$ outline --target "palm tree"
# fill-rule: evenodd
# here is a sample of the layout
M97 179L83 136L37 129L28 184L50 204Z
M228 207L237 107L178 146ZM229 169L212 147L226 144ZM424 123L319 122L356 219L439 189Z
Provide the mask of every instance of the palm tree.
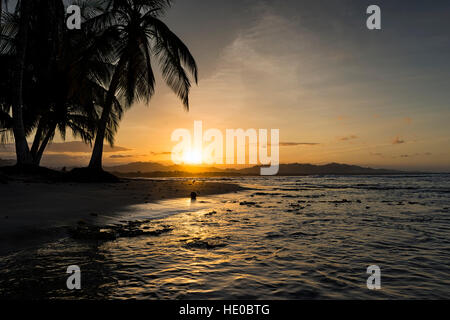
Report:
M100 106L104 104L107 92L103 87L99 86L96 82L85 80L77 87L75 92L68 93L62 97L62 101L49 109L41 117L37 131L41 131L39 137L37 133L31 151L33 158L34 165L39 165L43 154L47 146L53 139L57 130L58 130L62 139L65 140L67 128L71 130L72 134L75 138L79 137L84 142L91 145L94 138L97 124L99 120ZM107 122L105 137L108 142L113 146L115 133L117 132L119 122L123 113L123 109L118 100L114 98L112 111ZM68 88L73 91L73 86Z
M5 57L13 57L16 61L15 67L11 72L12 84L9 88L12 93L11 101L12 111L12 129L16 147L17 165L32 165L38 144L34 143L30 153L26 137L33 132L35 126L39 123L38 129L36 133L35 142L39 140L42 133L40 122L41 115L52 105L54 96L53 77L55 66L60 54L64 24L64 7L62 1L48 0L31 1L23 0L18 2L14 15L6 12L8 22L1 29L2 39L1 52ZM8 104L2 107L6 112Z
M96 137L89 168L96 169L102 169L102 155L106 129L115 97L123 101L125 106L129 106L140 99L148 103L154 92L155 79L152 67L152 59L156 58L159 62L163 76L167 84L178 96L187 110L189 109L189 93L191 85L191 79L188 72L197 84L197 67L194 59L184 43L159 19L171 4L171 0L112 0L107 2L105 7L107 11L84 24L91 28L104 30L113 36L116 49L114 53L117 62L111 80L107 85L108 91L96 133Z
M25 136L29 136L35 131L34 140L30 151L33 164L39 165L44 151L58 129L64 140L67 128L71 129L73 135L90 144L95 136L96 126L99 120L100 106L104 104L107 91L99 83L109 81L111 76L112 66L108 61L106 53L113 51L111 45L103 36L98 37L89 30L76 32L67 30L64 26L64 12L62 2L51 0L40 0L40 6L33 8L28 31L30 40L27 44L27 51L33 54L27 54L26 64L33 67L28 68L23 77L24 106L23 117ZM11 138L14 126L14 121L11 114L13 84L11 80L16 71L11 66L17 54L17 44L20 14L7 14L5 28L1 31L2 41L0 48L0 67L4 71L0 80L0 137L4 143ZM107 122L106 139L112 146L123 110L118 100L114 97L112 111ZM48 2L46 6L42 6L43 2Z
M60 40L61 44L57 50L52 49L48 52L58 52L57 59L49 55L52 60L46 65L50 67L43 78L44 87L42 91L47 91L31 150L34 164L39 165L45 149L58 130L63 140L65 140L66 128L71 129L73 136L78 137L84 142L92 145L99 117L100 105L104 105L107 92L100 83L108 81L111 77L112 67L107 58L107 53L112 51L111 43L105 40L103 36L99 36L90 30L72 31L63 28ZM112 146L114 142L114 136L118 128L118 124L124 110L118 100L114 97L106 128L106 139ZM89 5L84 0L83 5Z
M16 149L17 163L19 165L32 165L32 159L26 138L25 128L23 118L23 109L24 105L23 100L23 89L25 66L26 54L28 41L29 21L31 15L32 1L20 1L20 17L17 38L16 59L14 67L14 75L12 93L12 107L13 131Z
M51 89L50 81L53 67L58 55L61 31L64 24L64 7L62 1L48 0L31 1L27 0L18 1L14 14L4 13L11 20L9 25L3 24L3 18L1 27L2 42L0 47L1 53L14 57L13 68L11 74L11 90L12 130L16 148L17 164L20 166L33 164L32 157L26 138L33 128L38 118L40 108L47 104L49 100ZM32 101L38 97L39 101ZM30 93L39 93L31 96Z

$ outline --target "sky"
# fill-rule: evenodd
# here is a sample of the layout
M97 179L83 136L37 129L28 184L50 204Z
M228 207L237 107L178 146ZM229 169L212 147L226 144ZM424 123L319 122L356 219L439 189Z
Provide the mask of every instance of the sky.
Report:
M190 112L184 111L182 104L158 76L155 95L148 105L136 104L126 114L116 138L117 150L105 153L104 162L110 164L138 161L170 162L170 151L176 143L171 141L171 133L178 128L193 130L194 120L202 120L204 129L275 129L280 129L280 161L321 164L335 162L375 167L413 170L450 171L450 85L450 40L450 1L398 1L332 0L323 1L201 0L191 1L177 0L163 20L189 47L199 66L199 84L193 87L190 96ZM88 164L89 152L50 151L44 158L44 164L64 161ZM376 3L381 9L381 30L368 30L366 26L366 7Z

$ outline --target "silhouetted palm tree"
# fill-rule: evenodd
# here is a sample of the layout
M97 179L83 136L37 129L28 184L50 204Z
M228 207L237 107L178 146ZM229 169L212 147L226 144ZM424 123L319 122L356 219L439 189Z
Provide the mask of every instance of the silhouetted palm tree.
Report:
M170 5L172 1L164 0L110 0L106 5L107 11L87 22L87 27L106 30L109 34L113 35L116 49L114 53L117 61L112 78L107 87L108 92L96 134L96 138L89 166L90 168L101 169L102 165L103 141L104 143L106 125L113 105L112 101L116 96L124 101L125 106L129 106L137 100L148 102L154 93L155 78L152 67L152 59L158 59L163 76L167 84L179 97L188 110L189 102L188 98L191 82L188 72L197 83L197 67L194 59L184 43L159 19Z
M43 152L58 130L64 140L67 128L71 129L74 137L80 137L85 142L91 144L94 137L101 110L100 105L104 104L107 91L100 84L109 80L113 69L112 63L108 63L107 55L112 49L109 37L97 36L88 30L82 31L70 31L64 27L64 8L61 1L47 0L39 0L40 6L33 8L33 13L30 17L28 31L30 39L27 44L27 50L33 54L28 54L25 62L28 66L23 78L23 117L25 136L29 136L35 131L34 140L30 151L33 164L39 165ZM3 72L0 81L0 135L3 142L7 142L12 135L14 123L11 113L13 85L12 79L16 71L13 67L17 52L17 39L19 27L20 15L16 14L7 14L5 27L2 31L2 42L0 48L0 66ZM107 122L105 138L112 145L123 110L118 100L114 97L112 111Z
M58 56L61 37L64 24L64 7L62 1L47 0L27 1L18 1L14 15L4 11L3 15L8 17L9 23L5 25L2 17L1 42L0 48L2 55L13 58L12 68L7 68L10 72L9 80L11 84L9 88L11 93L10 99L12 114L12 130L16 147L17 165L33 165L32 157L26 138L31 132L38 118L40 110L46 108L50 101L52 71ZM9 108L3 104L2 109Z
M12 92L12 109L13 131L16 149L17 163L19 165L32 165L32 160L31 155L26 138L23 116L23 109L24 105L23 100L23 87L25 68L26 54L28 41L29 25L32 7L32 1L20 1L19 6L20 14L19 27L18 25L17 43L14 67L14 72Z

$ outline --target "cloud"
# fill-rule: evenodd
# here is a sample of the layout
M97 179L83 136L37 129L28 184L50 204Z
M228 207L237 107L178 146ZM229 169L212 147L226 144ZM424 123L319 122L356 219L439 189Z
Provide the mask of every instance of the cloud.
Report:
M108 158L113 159L117 159L128 158L135 157L132 155L124 155L118 154L116 155L112 155Z
M53 143L49 144L44 153L91 153L93 149L89 145L79 141L73 141L71 142ZM107 144L105 144L103 152L108 153L130 151L131 149L119 146L112 148ZM15 152L15 148L14 144L6 144L0 147L0 152Z
M379 157L384 158L384 155L381 153L372 153L371 151L370 155Z
M283 147L298 146L302 145L311 146L319 145L319 143L301 142L281 142L280 141L279 146Z
M93 150L90 146L82 142L74 141L73 142L53 143L49 145L46 151L49 152L53 152L62 153L66 152L71 153L89 153ZM131 149L119 146L110 147L107 143L104 146L103 152L110 153L115 152L130 151Z
M402 144L406 142L398 136L397 137L396 136L392 142L392 144L396 145L397 144Z
M430 156L433 154L429 152L424 152L426 153L422 153L408 154L403 154L399 156L402 158L408 158L415 157L426 156Z
M402 158L407 159L405 158L423 157L430 156L433 154L429 152L419 153L408 154L394 155L386 155L382 153L376 153L370 152L370 155L373 156L378 156L376 157L391 159L389 158L395 159Z
M170 152L150 152L150 154L154 156L169 155L172 153Z
M355 139L359 138L355 135L350 135L348 136L347 136L339 138L339 140L344 141L346 141Z

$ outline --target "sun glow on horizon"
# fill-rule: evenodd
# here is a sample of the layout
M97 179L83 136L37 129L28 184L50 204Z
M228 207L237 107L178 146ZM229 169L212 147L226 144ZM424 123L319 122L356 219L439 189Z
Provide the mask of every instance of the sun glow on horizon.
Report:
M183 155L183 162L187 164L202 164L203 161L202 152L198 150L192 150L185 152Z

